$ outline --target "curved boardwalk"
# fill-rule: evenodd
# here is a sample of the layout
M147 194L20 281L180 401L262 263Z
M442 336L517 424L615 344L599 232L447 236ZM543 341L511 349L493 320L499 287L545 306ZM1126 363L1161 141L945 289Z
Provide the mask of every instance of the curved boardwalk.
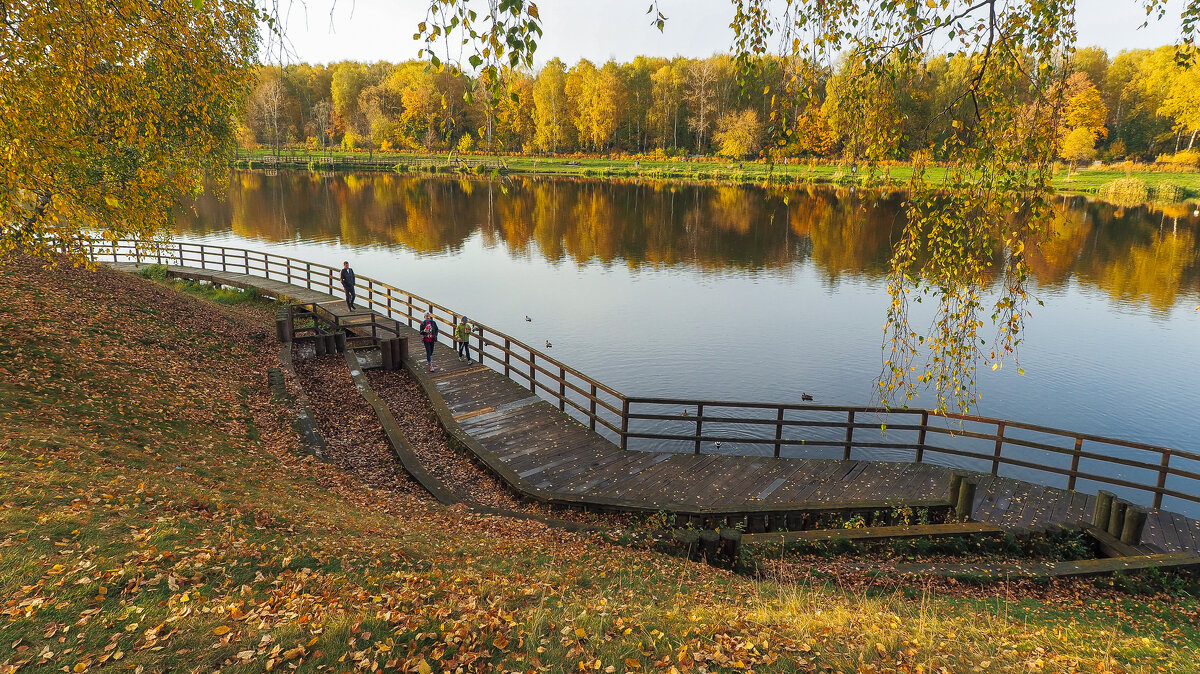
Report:
M854 460L758 457L625 450L617 446L531 391L489 367L460 361L449 346L439 343L435 350L435 373L413 368L448 430L515 490L547 502L648 511L666 511L685 516L736 518L757 513L777 514L854 506L886 508L899 501L915 506L945 503L952 469L926 463L897 463ZM978 485L972 518L1008 529L1032 529L1090 520L1096 496L981 473L971 475ZM287 283L239 273L170 266L173 275L243 288L256 287L262 294L309 305L342 326L361 334L372 325L410 337L414 357L424 361L416 332L399 322L365 310L350 313L342 298ZM1150 509L1142 541L1145 551L1200 552L1200 523L1167 511ZM138 265L122 263L111 266L132 272Z

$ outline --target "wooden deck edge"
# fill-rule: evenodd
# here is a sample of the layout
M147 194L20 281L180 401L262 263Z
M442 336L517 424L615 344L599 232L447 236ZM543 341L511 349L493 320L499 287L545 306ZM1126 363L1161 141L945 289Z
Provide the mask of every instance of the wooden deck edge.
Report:
M318 427L308 399L302 388L298 386L299 392L293 402L298 417L292 423L307 451L319 460L326 462L328 449L323 436ZM299 380L293 364L293 342L287 342L281 345L279 352L280 367L289 374L295 382Z
M1003 534L1004 530L998 526L976 522L948 524L870 527L858 529L829 529L744 534L741 538L742 545L754 545L778 543L830 541L839 539L852 540L870 540L903 539L927 537L934 538L995 534Z
M416 360L405 360L405 368L418 382L425 393L443 429L475 455L510 489L521 496L549 505L570 506L642 513L668 512L678 516L717 517L802 512L835 512L889 508L895 505L894 500L871 500L847 502L802 502L773 505L704 508L685 504L670 503L651 506L637 502L600 497L558 493L530 485L515 472L462 428L437 388L434 380L421 368L413 365ZM951 505L946 499L935 498L904 501L911 507L947 507Z
M380 399L370 386L366 375L353 351L348 350L343 354L351 376L359 393L372 408L383 430L394 453L406 472L437 500L441 505L455 505L461 500L447 488L422 465L419 458L399 427L389 408Z
M589 525L545 516L534 513L528 513L489 506L465 499L459 499L439 480L426 470L388 408L373 390L354 353L347 349L344 356L352 378L361 395L372 407L397 458L408 473L440 503L447 506L460 504L477 513L539 522L554 528L575 532L604 532L607 527Z
M934 575L948 577L982 577L998 581L1017 578L1040 579L1102 576L1115 573L1155 569L1187 570L1200 568L1200 556L1190 553L1161 554L1056 562L1031 562L1008 564L909 564L896 566L894 571L901 575Z

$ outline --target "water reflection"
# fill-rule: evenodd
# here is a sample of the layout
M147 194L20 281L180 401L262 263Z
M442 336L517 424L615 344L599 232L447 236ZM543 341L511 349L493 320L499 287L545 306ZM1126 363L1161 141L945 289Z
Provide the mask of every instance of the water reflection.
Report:
M226 194L205 195L180 212L180 230L195 235L226 233L263 241L338 241L347 245L400 246L424 255L458 251L478 231L487 246L502 246L516 256L527 254L533 245L547 261L628 266L632 269L683 264L709 273L730 270L786 273L798 263L810 260L826 285L844 279L877 279L886 274L893 233L900 223L900 196L824 187L779 190L748 186L709 186L518 177L501 180L368 174L265 173L235 171ZM1103 290L1112 300L1164 312L1200 288L1196 217L1190 205L1121 207L1076 196L1057 199L1051 237L1031 253L1031 268L1040 287L1053 289L1073 281Z

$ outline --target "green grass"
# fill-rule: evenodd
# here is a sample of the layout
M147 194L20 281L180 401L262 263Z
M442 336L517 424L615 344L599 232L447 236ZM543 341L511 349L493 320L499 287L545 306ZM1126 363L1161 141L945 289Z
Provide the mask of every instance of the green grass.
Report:
M1192 598L1085 593L1076 584L1020 600L1027 588L1005 587L959 596L913 587L770 583L540 525L442 508L424 496L371 491L333 467L304 458L289 423L293 412L270 401L266 371L277 363L271 310L251 303L228 306L134 277L8 261L0 272L0 512L0 674L31 671L256 671L496 670L587 671L737 671L854 670L969 671L987 661L985 670L1196 671L1197 603Z

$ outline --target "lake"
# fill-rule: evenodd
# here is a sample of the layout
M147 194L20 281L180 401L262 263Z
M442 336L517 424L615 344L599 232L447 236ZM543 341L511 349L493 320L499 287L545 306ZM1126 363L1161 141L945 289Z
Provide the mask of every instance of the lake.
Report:
M690 185L522 177L501 179L362 174L239 171L223 194L204 195L178 216L181 239L268 251L336 266L347 259L357 272L429 298L534 345L553 344L549 354L628 395L798 402L804 392L825 404L871 405L883 360L883 329L888 303L886 272L901 197L828 187L768 189L752 186ZM1017 366L979 372L977 413L1200 452L1200 418L1196 415L1200 350L1200 255L1196 240L1200 222L1191 205L1123 208L1081 197L1062 197L1052 227L1057 236L1032 254L1032 292L1045 306L1033 304ZM932 391L912 404L934 406ZM922 325L922 305L916 305L914 325Z

